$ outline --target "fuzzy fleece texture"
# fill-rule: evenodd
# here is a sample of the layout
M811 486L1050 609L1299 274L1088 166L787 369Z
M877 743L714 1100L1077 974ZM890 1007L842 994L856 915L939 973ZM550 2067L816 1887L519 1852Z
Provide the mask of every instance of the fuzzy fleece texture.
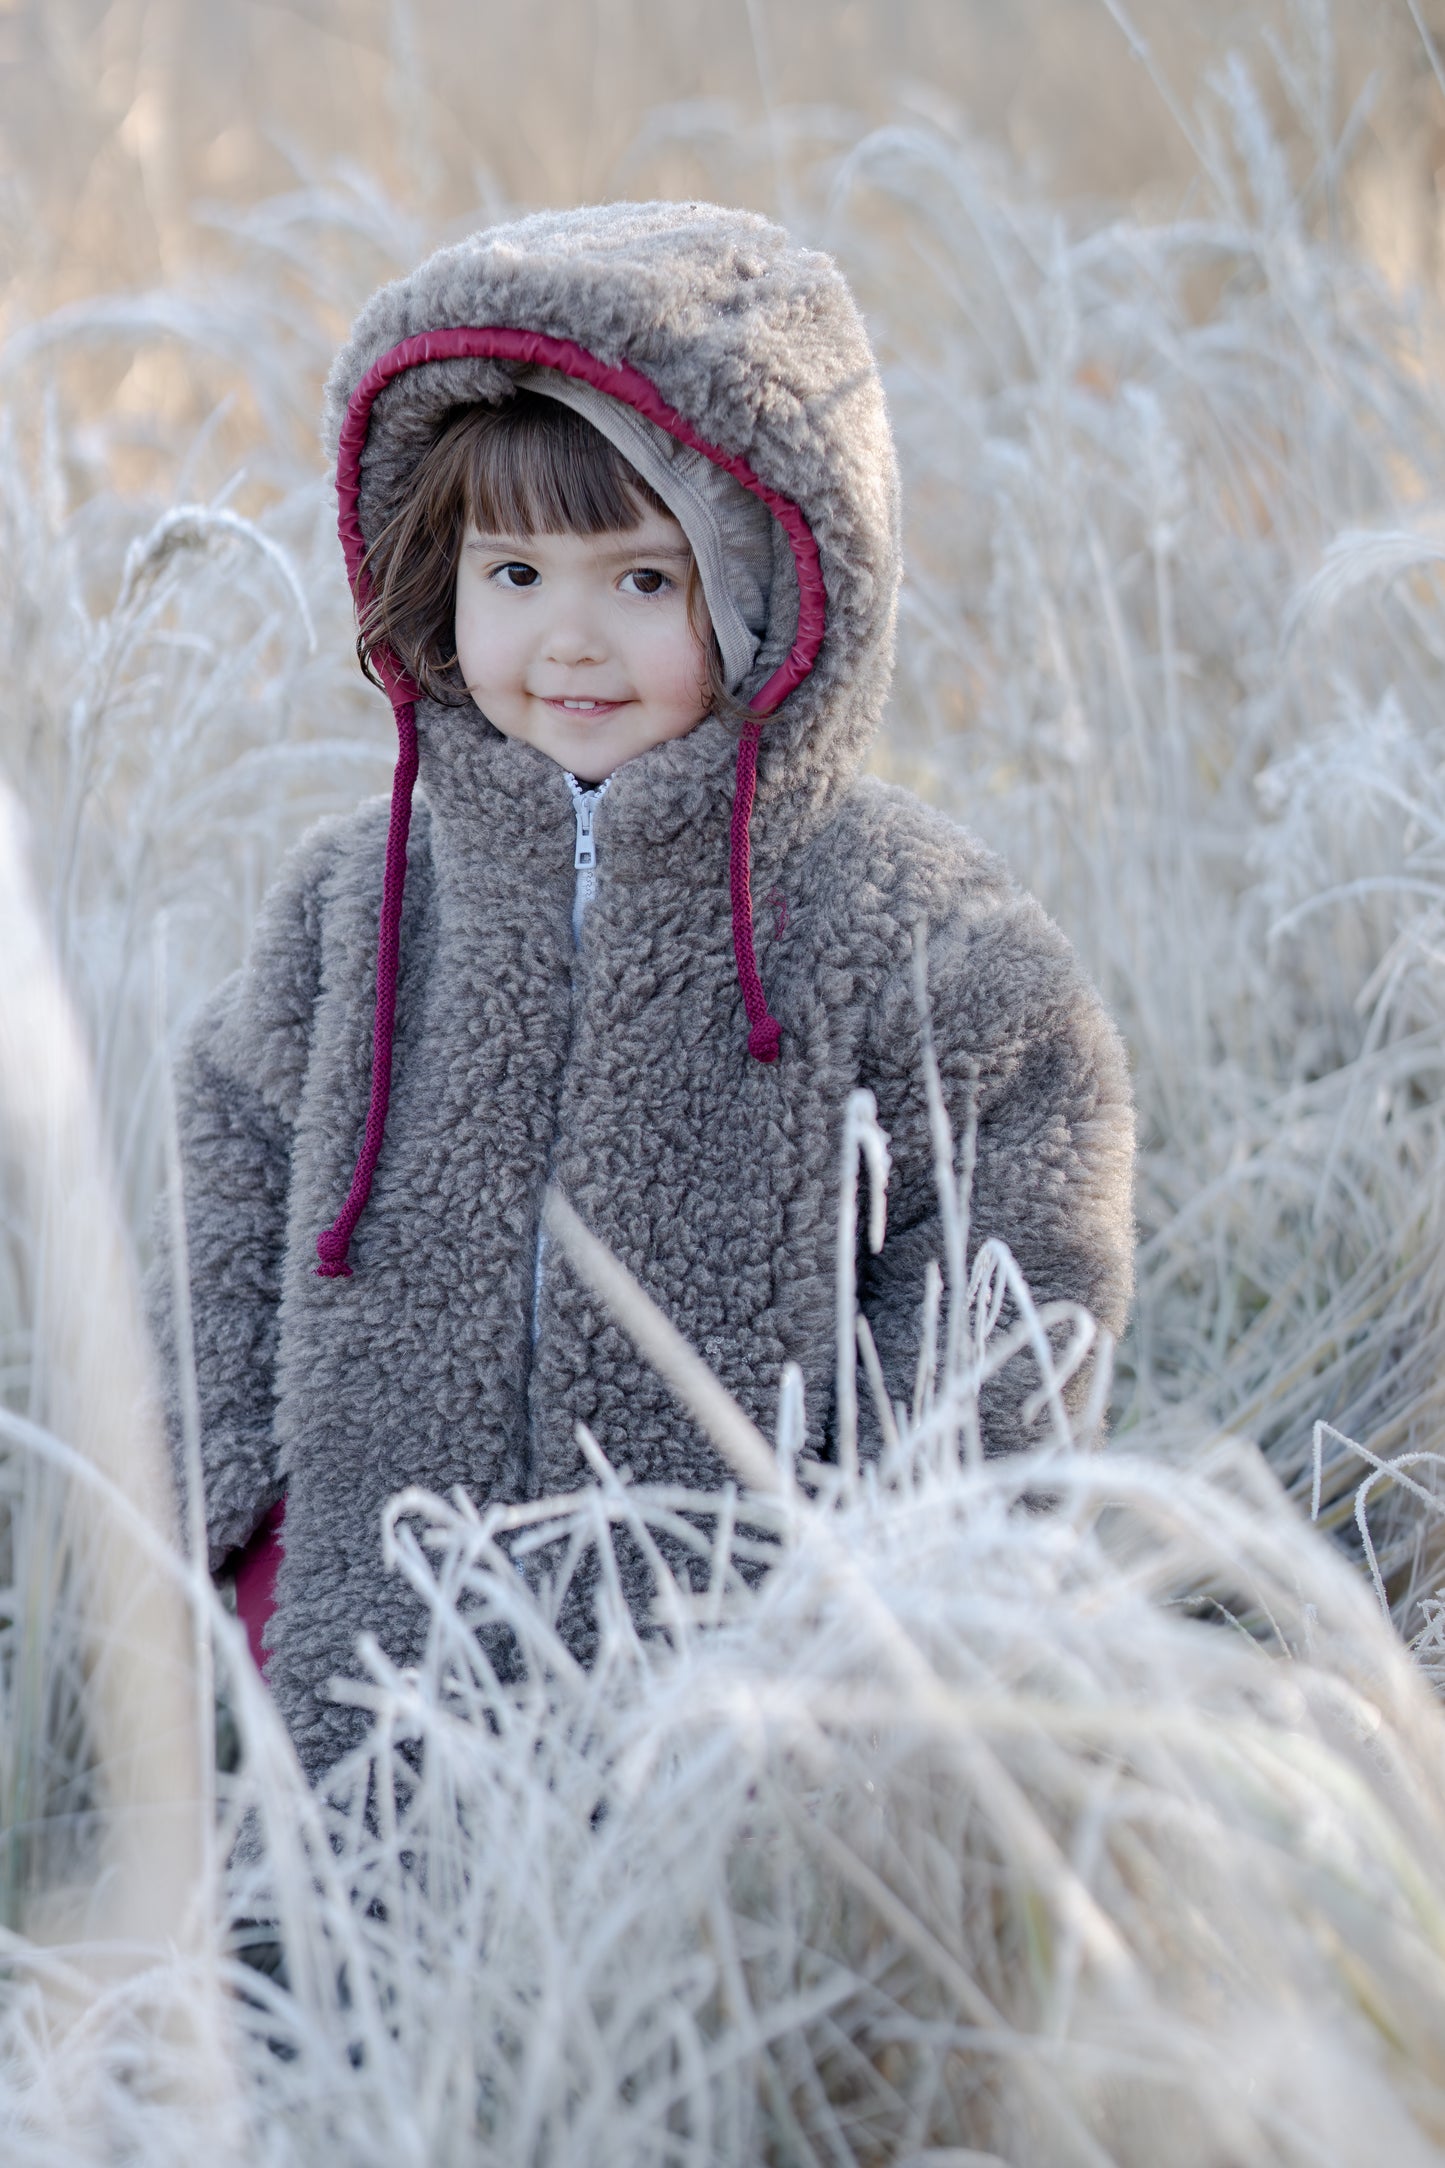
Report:
M879 380L857 311L835 266L753 215L701 205L658 204L541 215L470 238L372 297L327 387L329 441L367 365L407 335L446 324L506 324L562 336L647 374L672 406L801 507L820 545L829 623L817 667L763 729L752 839L758 961L783 1048L770 1067L749 1057L729 918L728 839L736 738L716 719L618 769L598 814L599 884L573 950L573 809L562 769L465 708L418 707L422 781L410 843L391 1111L371 1198L351 1245L352 1279L318 1278L314 1242L346 1194L367 1105L386 805L322 824L298 847L264 906L247 963L200 1017L179 1077L183 1162L209 1533L215 1564L244 1542L284 1488L288 1508L267 1675L306 1765L317 1773L354 1739L359 1717L326 1695L366 1629L401 1663L415 1657L423 1624L409 1594L380 1567L379 1512L398 1488L461 1486L479 1501L564 1491L589 1480L574 1437L581 1421L637 1479L716 1486L720 1461L551 1249L531 1340L539 1208L549 1174L768 1432L784 1363L802 1367L811 1446L829 1450L841 1121L849 1090L870 1086L894 1150L887 1243L863 1274L863 1298L892 1394L911 1397L925 1266L941 1249L911 978L915 926L926 925L935 1045L956 1126L977 1078L979 1121L972 1239L1004 1238L1040 1299L1073 1298L1118 1334L1132 1285L1132 1108L1121 1044L1058 929L969 836L903 791L859 774L889 686L899 556L897 474ZM378 400L363 470L362 527L374 535L446 407L509 392L506 368L455 360L412 369ZM770 622L747 692L786 654L797 612L791 558L780 531ZM987 1408L989 1450L1022 1444L1022 1371ZM585 1606L568 1627L586 1654Z

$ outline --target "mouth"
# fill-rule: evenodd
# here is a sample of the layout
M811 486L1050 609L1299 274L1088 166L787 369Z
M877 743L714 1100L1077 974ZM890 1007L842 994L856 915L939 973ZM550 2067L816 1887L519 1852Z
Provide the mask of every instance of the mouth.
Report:
M622 700L611 700L584 698L539 696L547 706L557 712L592 719L607 716L619 710L626 702Z

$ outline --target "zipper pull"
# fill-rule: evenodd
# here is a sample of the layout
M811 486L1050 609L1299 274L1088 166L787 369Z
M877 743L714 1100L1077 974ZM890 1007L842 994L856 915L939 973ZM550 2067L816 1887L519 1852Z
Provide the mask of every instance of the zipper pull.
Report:
M578 869L594 869L597 863L594 824L599 792L574 792L574 804L576 827L574 867Z
M610 776L590 788L584 788L570 771L563 770L574 805L576 832L574 867L579 870L596 870L597 860L594 825L597 808L611 781Z

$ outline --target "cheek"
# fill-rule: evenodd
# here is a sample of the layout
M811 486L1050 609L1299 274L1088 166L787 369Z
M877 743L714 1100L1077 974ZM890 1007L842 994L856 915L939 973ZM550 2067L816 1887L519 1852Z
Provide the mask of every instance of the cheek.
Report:
M471 683L479 646L476 605L463 582L459 578L454 603L454 638L460 670L464 680Z
M515 666L509 652L507 615L489 606L491 599L487 593L461 578L458 583L455 607L454 632L460 672L468 688L505 681Z
M706 655L685 613L681 611L677 618L657 627L649 640L647 650L647 668L658 697L666 699L671 705L701 709L706 687Z

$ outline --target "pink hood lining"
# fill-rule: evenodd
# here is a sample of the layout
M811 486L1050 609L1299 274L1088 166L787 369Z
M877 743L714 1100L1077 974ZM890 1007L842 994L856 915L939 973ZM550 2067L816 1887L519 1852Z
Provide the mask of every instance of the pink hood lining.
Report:
M483 358L554 368L615 397L721 467L766 505L788 536L796 570L799 601L797 632L790 653L749 703L752 714L765 719L811 674L826 626L826 600L816 539L798 506L763 482L745 461L706 440L631 363L609 364L571 340L504 327L459 326L418 333L392 347L373 363L352 394L338 442L337 478L339 535L358 613L371 594L364 564L367 546L360 519L361 468L374 401L386 385L410 367L461 358ZM412 798L419 762L414 705L420 692L387 649L379 649L373 659L392 704L400 743L391 803L380 919L371 1090L364 1135L348 1196L336 1222L317 1236L318 1277L349 1277L348 1244L367 1201L384 1134L390 1092L401 915ZM750 881L750 824L761 723L747 723L740 737L730 839L730 893L737 974L749 1023L749 1051L762 1062L778 1059L781 1029L769 1012L754 957Z

